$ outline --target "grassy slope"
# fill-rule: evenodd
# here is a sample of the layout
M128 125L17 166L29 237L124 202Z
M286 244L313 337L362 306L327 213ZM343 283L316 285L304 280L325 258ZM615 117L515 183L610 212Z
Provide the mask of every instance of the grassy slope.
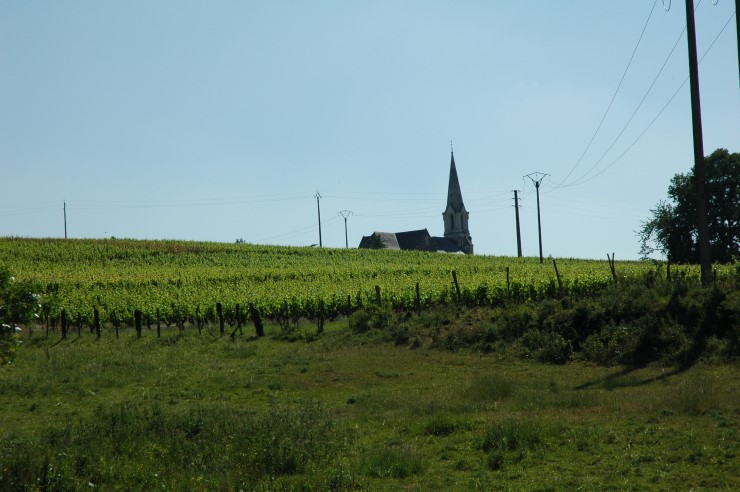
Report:
M329 461L313 464L298 474L278 475L272 488L307 486L321 489L344 482L347 488L432 490L453 489L547 490L600 489L639 490L740 489L740 382L737 365L707 366L700 364L681 374L656 366L633 371L588 366L577 362L560 367L519 360L506 353L479 354L398 347L375 341L371 335L350 335L345 322L336 322L316 342L282 342L271 338L230 340L189 331L184 336L172 330L159 340L149 331L138 341L129 330L116 340L109 332L98 342L89 334L58 343L54 340L26 340L15 363L0 368L0 440L37 443L42 435L49 442L49 429L79 424L73 434L122 404L146 409L157 408L166 415L206 412L225 416L247 411L260 415L276 407L299 408L314 400L330 413L337 435L348 441ZM52 462L74 479L66 484L83 487L90 481L102 488L150 488L161 484L175 490L237 487L241 478L206 466L177 466L179 458L155 453L156 443L138 446L131 457L100 457L101 463L75 474L69 457L79 451L68 444L51 445ZM226 443L216 451L226 459L230 452Z

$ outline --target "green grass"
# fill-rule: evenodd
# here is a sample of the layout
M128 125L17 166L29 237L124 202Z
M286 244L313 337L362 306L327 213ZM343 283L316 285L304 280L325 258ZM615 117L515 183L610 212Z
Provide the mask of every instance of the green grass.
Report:
M268 324L266 338L220 337L195 330L165 330L161 339L146 328L138 341L133 330L123 330L118 340L107 330L99 341L89 333L65 339L23 338L14 362L0 367L0 490L89 490L89 483L102 490L539 490L736 490L740 488L740 367L735 363L712 365L700 362L683 371L652 365L638 369L608 368L577 362L554 366L520 358L517 349L497 345L487 353L462 348L455 351L434 349L429 339L416 349L350 330L346 320L328 323L323 336L292 342L276 340L281 327ZM315 325L302 323L299 332L314 332Z

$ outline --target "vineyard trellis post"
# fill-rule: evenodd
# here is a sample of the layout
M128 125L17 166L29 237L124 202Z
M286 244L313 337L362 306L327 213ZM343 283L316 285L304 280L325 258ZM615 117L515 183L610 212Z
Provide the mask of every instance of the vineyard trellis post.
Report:
M607 252L607 256L612 277L615 284L617 283L617 277L615 269L615 255L613 252L611 258Z
M318 306L317 330L317 334L321 334L324 330L325 312L325 307L323 299L319 299Z
M66 312L65 308L61 308L61 329L62 339L65 339L67 335L67 323Z
M560 295L564 294L563 293L563 286L562 282L556 262L555 258L552 259L558 285Z
M259 312L252 302L250 304L249 309L252 320L255 326L256 334L259 338L260 337L264 336L264 328L261 317Z
M417 313L417 314L420 313L421 309L420 289L420 285L418 281L417 280L415 287L415 294L416 296L415 301L415 305Z
M241 307L239 303L237 303L235 307L235 312L237 329L239 330L240 335L243 335L242 326L242 320Z
M461 296L461 292L458 281L456 273L453 269L452 273L453 281L455 289L457 301L460 304L462 300Z
M221 303L217 301L216 306L217 315L219 320L219 327L221 336L223 336L224 332L224 323L223 308Z

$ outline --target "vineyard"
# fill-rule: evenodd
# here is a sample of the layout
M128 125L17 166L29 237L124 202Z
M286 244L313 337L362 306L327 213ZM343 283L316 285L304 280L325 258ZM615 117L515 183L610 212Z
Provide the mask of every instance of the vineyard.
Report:
M39 323L54 327L59 321L62 307L72 322L92 326L96 310L103 324L134 326L137 310L147 326L160 321L167 324L208 324L218 320L217 303L221 306L220 317L231 324L242 321L250 305L267 318L310 318L348 314L365 305L379 302L396 309L422 309L427 306L457 303L468 305L496 305L511 300L522 301L542 299L559 295L597 293L615 281L672 275L696 280L700 274L695 266L678 267L642 261L616 261L613 272L607 260L548 259L542 264L535 258L452 255L410 251L324 249L176 241L31 239L3 238L0 242L0 266L4 266L21 282L29 282L40 295ZM714 274L719 278L733 275L735 267L718 265Z

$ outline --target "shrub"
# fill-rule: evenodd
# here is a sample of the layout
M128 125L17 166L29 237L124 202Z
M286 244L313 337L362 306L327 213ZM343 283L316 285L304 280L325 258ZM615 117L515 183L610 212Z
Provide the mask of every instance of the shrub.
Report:
M583 356L586 360L599 364L608 366L628 362L632 357L632 353L636 344L636 340L632 329L627 326L619 326L614 324L610 324L598 332L589 336L584 342L581 347Z
M556 364L565 364L568 360L572 351L571 345L560 333L548 332L534 329L528 331L522 336L521 343L536 359L544 362Z
M383 329L389 326L392 318L391 310L375 305L370 305L351 314L348 320L350 329L356 333L364 333L372 329Z
M15 360L16 353L21 344L20 339L14 334L7 334L5 335L0 335L0 366L11 363Z

